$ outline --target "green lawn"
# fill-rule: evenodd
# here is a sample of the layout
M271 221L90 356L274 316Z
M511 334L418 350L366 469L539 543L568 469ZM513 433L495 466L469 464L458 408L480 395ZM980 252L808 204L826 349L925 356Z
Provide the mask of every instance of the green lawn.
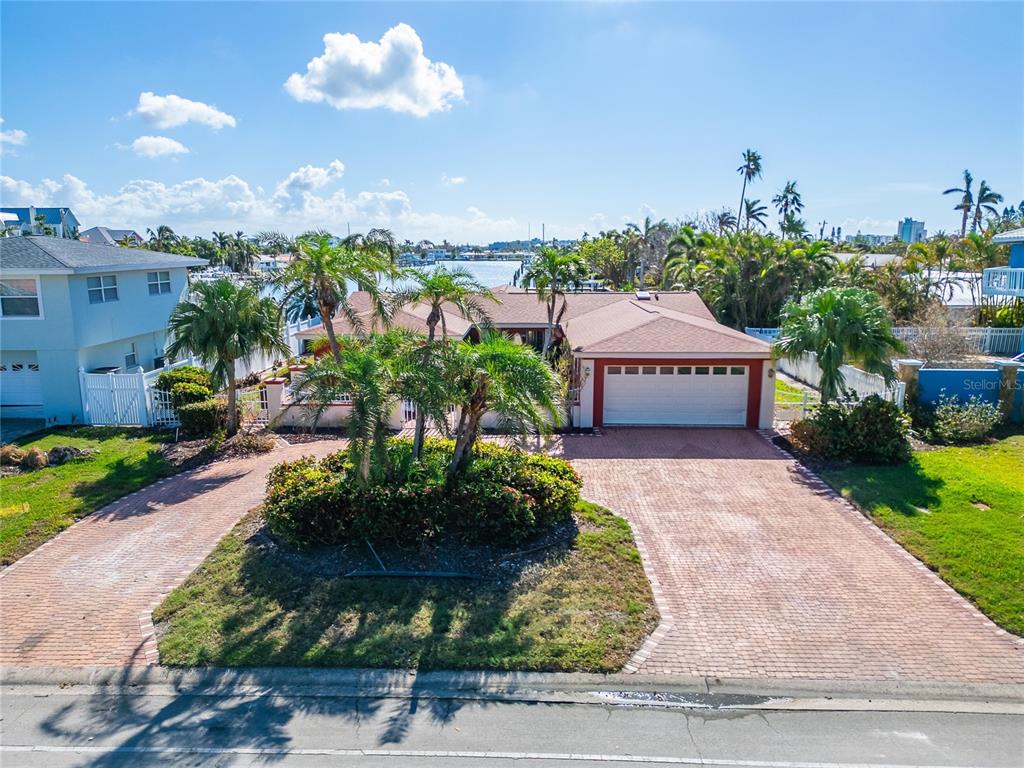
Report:
M99 450L97 454L84 459L0 479L0 563L9 564L91 512L172 472L172 468L158 452L159 445L168 438L163 434L116 428L82 427L50 431L40 436L30 436L14 442L24 449L37 447L44 451L60 444Z
M825 480L870 513L875 522L1002 627L1018 635L1024 635L1024 435L1015 435L984 446L955 448L951 447L916 453L910 464L889 467L853 466L820 472Z
M543 563L523 571L505 588L491 581L325 577L295 566L294 556L246 542L246 531L252 530L252 519L243 520L181 587L173 591L153 614L158 627L161 662L170 665L375 667L380 668L610 671L620 669L658 622L652 596L628 524L602 508L583 502L577 509L581 529L572 546L551 549Z

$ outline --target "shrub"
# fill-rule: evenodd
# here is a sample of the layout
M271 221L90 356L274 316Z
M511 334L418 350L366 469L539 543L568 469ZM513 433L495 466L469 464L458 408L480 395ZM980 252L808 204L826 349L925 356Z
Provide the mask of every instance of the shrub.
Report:
M7 443L0 446L0 464L7 466L16 466L20 465L25 455L24 451L13 444Z
M209 372L197 366L182 366L162 373L157 377L156 388L164 391L171 392L176 384L185 383L197 384L212 390L212 382Z
M213 398L213 394L212 390L205 386L193 382L183 381L173 385L170 391L171 401L172 407L177 411L184 405L206 401Z
M211 436L216 430L225 428L227 417L227 408L225 402L211 398L203 401L183 405L177 410L182 432L187 436L197 438Z
M834 459L839 458L861 463L899 463L907 461L912 453L909 438L910 420L895 404L876 395L872 395L854 404L827 403L819 406L811 417L794 422L790 429L790 442L800 451L819 458Z
M364 538L410 545L444 532L468 543L519 543L570 517L578 501L581 481L574 469L565 461L484 443L467 471L450 484L445 482L445 471L454 446L452 440L425 440L420 462L411 463L411 441L396 439L388 442L387 451L396 476L364 484L357 480L346 452L332 454L319 461L309 458L276 466L270 474L264 512L271 530L296 545L334 544Z
M978 442L989 436L1003 418L997 405L983 400L976 394L962 402L943 393L933 412L930 427L926 434L930 441L943 444L966 444Z

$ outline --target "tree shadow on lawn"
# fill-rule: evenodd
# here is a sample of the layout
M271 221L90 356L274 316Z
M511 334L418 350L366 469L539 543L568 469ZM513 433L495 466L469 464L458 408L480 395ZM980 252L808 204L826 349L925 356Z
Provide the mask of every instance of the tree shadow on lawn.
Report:
M842 494L867 510L873 510L882 504L902 516L915 517L926 513L941 502L940 491L946 484L943 479L927 475L915 456L909 462L899 465L847 465L830 469L823 468L820 473Z

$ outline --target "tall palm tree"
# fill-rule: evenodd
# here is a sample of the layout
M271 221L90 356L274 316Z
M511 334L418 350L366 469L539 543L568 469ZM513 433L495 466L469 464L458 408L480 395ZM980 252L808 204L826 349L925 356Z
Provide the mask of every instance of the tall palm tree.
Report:
M738 210L737 229L740 227L742 218L746 210L745 203L745 192L747 184L760 177L762 173L762 156L756 151L748 148L743 154L743 163L736 171L741 174L743 180L740 202Z
M438 267L431 271L410 270L405 274L414 282L396 296L395 305L414 304L425 304L429 309L426 321L428 332L424 353L428 367L432 364L432 356L437 326L441 325L443 341L447 339L445 306L467 320L475 324L489 324L487 302L498 302L493 293L473 277L470 272L461 267L451 270ZM425 430L426 421L423 408L419 406L419 398L413 397L417 404L412 456L416 459L420 457Z
M787 181L783 189L773 197L772 202L779 214L781 235L785 238L787 234L785 224L792 214L794 219L803 211L802 197L796 188L797 181Z
M337 363L341 364L341 352L331 320L339 313L344 315L357 333L366 332L365 323L350 302L350 283L370 294L374 315L387 323L393 310L378 284L379 275L397 275L393 254L376 245L376 240L347 239L336 246L330 233L314 232L301 236L295 243L295 257L274 277L274 281L284 292L282 303L292 321L310 316L310 309L315 306L322 320L332 354Z
M189 296L175 307L168 321L168 329L171 339L166 351L171 358L184 354L193 354L209 366L215 384L227 387L227 434L232 435L237 432L238 424L235 365L238 360L246 362L258 353L287 357L292 353L283 339L283 323L279 306L271 297L260 297L258 290L246 285L238 285L226 279L211 282L198 282L191 287Z
M978 193L975 199L975 205L971 231L976 233L982 221L983 213L987 213L994 217L998 217L999 213L997 205L1003 201L1003 196L991 189L985 180L982 180L979 186Z
M147 228L148 237L147 249L166 252L169 248L177 243L179 238L169 226L165 225L159 225L155 231L151 229Z
M967 223L974 203L974 199L972 189L973 177L969 170L965 169L963 173L963 187L959 188L951 188L944 191L942 195L957 194L961 194L961 200L953 209L962 212L961 239L966 235Z
M874 292L856 288L824 288L804 297L799 303L791 302L783 309L781 330L777 346L780 353L792 360L812 351L822 372L820 387L822 401L827 402L840 396L846 380L840 367L854 360L866 371L882 375L888 383L895 379L895 372L890 362L891 357L903 350L903 345L893 334L889 316Z
M489 411L493 412L518 435L530 431L544 432L551 425L558 426L561 420L560 405L561 382L550 366L529 346L516 343L499 333L488 331L478 344L460 343L454 346L450 376L459 391L460 414L456 432L456 442L448 473L449 480L467 467L471 459L473 447L479 435L483 416Z
M717 214L715 218L715 225L719 236L724 235L728 230L738 229L738 221L736 215L731 212L731 210L725 209Z
M759 199L746 200L744 204L745 212L746 228L749 232L750 226L752 221L763 228L767 228L767 206L761 204Z
M564 315L567 308L566 292L573 288L577 288L587 276L588 270L586 262L576 253L562 253L552 248L542 248L533 258L528 269L523 276L523 284L535 288L539 300L547 304L547 319L541 355L547 357L552 346L554 326ZM561 308L557 313L559 298L561 302Z

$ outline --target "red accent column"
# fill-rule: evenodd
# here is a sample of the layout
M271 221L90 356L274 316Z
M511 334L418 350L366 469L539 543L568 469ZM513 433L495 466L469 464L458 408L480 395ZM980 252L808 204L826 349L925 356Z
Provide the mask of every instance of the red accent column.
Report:
M603 406L604 394L605 372L606 361L601 359L594 360L594 386L592 422L594 427L603 427Z
M749 360L749 375L747 401L746 427L758 429L762 390L763 359Z

